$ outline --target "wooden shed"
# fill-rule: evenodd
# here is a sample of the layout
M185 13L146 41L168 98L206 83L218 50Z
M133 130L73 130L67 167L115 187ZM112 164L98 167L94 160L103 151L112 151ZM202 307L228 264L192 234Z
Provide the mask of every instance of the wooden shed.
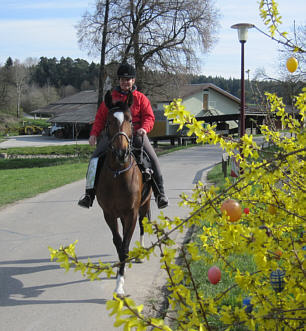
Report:
M98 92L95 90L86 90L59 100L56 102L52 103L45 107L44 107L31 112L36 116L50 116L49 120L53 127L59 128L57 135L58 137L69 138L73 138L81 136L88 137L92 125L94 121L97 109Z

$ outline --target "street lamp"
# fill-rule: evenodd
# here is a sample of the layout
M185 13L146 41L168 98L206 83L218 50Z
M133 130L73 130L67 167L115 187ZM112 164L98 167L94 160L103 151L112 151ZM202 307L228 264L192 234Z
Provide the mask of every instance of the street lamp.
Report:
M246 43L248 35L248 29L252 28L255 26L253 24L245 23L240 23L238 24L232 25L231 28L236 29L237 29L238 33L238 38L241 44L241 99L240 104L241 108L240 113L240 137L242 137L245 133L245 92L244 71L244 44Z

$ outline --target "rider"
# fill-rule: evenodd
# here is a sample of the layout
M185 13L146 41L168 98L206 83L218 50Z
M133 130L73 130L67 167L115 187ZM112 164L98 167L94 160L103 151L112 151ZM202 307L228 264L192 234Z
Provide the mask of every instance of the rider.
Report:
M139 148L143 144L144 151L147 153L151 161L153 173L153 183L152 187L157 205L159 209L164 208L168 206L168 199L164 191L162 174L157 156L146 134L153 129L155 118L149 99L145 95L138 91L135 85L135 77L136 75L134 67L126 63L119 65L117 73L119 80L119 86L112 90L112 97L114 101L125 101L127 97L128 92L131 91L133 95L133 103L131 107L132 119L134 132L133 139L133 145ZM86 189L85 196L79 200L78 205L82 207L88 208L92 206L95 196L94 182L99 156L107 151L108 143L108 137L104 134L101 139L92 155L89 165L86 178ZM105 127L108 109L103 101L98 109L92 129L90 133L89 144L93 147L97 142L97 138Z

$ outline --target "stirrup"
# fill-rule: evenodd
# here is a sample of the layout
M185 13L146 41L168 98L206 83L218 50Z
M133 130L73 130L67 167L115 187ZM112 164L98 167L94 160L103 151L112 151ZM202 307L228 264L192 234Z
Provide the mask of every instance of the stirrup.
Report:
M91 206L92 208L93 201L90 196L89 194L85 194L85 196L81 199L78 201L78 205L81 207L89 209Z
M144 171L142 171L143 178L144 182L146 182L150 180L151 180L151 179L153 175L153 170L149 168L145 168L147 169L144 169Z
M158 208L158 209L162 209L167 207L169 204L168 199L165 195L161 194L156 197L156 201Z

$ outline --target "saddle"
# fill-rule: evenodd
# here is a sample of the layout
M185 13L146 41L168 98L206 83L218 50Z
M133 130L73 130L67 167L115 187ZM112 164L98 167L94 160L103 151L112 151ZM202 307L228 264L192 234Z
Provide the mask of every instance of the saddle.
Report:
M152 178L153 173L151 160L150 159L148 155L144 150L142 146L141 148L133 148L133 149L132 153L141 172L143 177L143 181L146 182L150 181Z
M143 147L137 148L133 147L132 154L142 174L143 180L143 182L149 182L152 178L153 173L151 160L147 153L144 151ZM101 169L106 153L107 152L104 152L100 154L99 153L98 158L99 158L97 168L97 174L99 173L99 169Z

